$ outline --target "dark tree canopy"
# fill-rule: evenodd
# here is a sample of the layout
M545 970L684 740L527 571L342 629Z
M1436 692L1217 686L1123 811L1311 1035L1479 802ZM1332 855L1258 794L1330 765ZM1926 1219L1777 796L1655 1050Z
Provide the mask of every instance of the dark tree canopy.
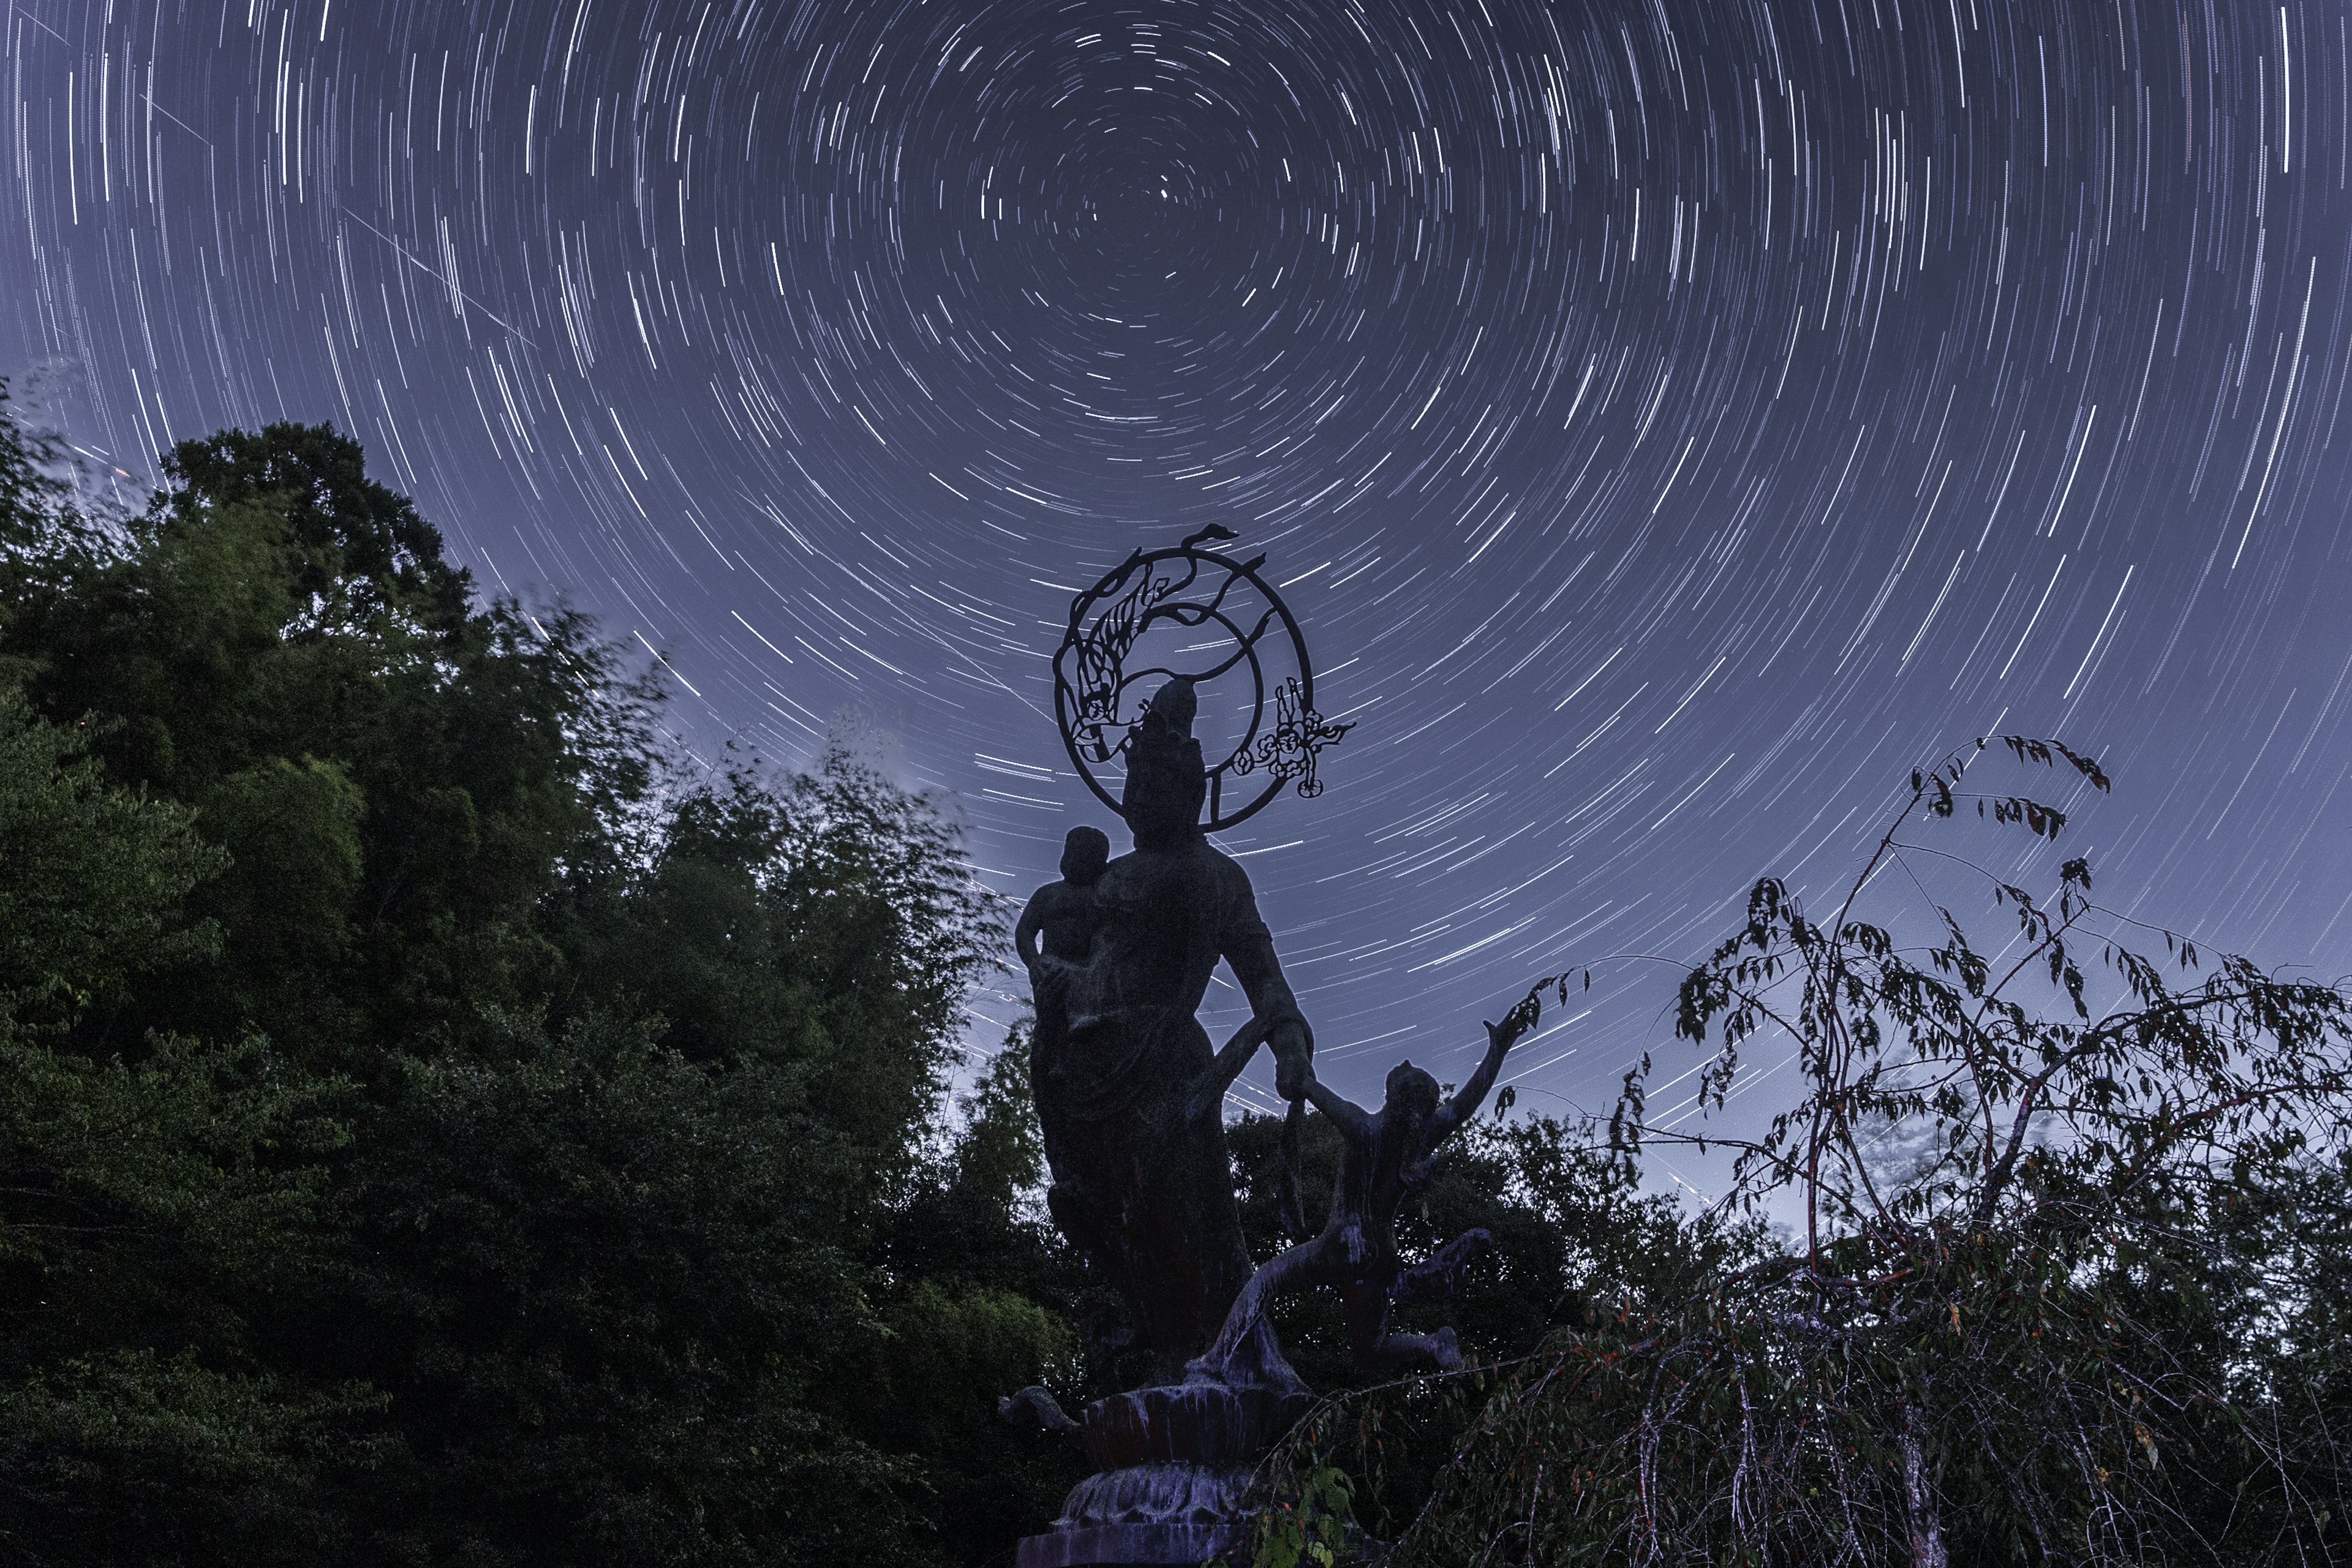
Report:
M418 515L407 499L366 478L362 448L326 427L277 423L254 435L234 430L178 444L163 463L171 487L167 527L202 528L211 513L235 507L258 507L271 514L284 532L286 563L300 629L315 635L366 631L393 617L433 637L448 637L462 629L471 614L468 574L445 562L439 531Z
M280 426L180 445L152 505L134 516L86 516L38 436L0 420L0 1557L31 1563L960 1563L1004 1548L1067 1483L1067 1458L990 1425L996 1394L1074 1370L1071 1266L1024 1208L1026 1090L1001 1068L966 1119L943 1113L966 993L997 959L1001 921L971 881L952 821L838 745L803 776L744 763L715 777L681 764L659 739L659 696L579 614L479 601L410 502L367 479L359 446L324 427ZM943 1253L929 1215L971 1238Z

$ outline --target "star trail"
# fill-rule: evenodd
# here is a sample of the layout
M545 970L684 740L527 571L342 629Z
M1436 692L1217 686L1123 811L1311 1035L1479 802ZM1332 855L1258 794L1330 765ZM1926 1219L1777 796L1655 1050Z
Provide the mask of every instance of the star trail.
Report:
M955 794L991 884L1016 895L1050 878L1067 827L1111 821L1071 775L1053 728L1049 663L1073 595L1128 553L1221 522L1257 552L1307 629L1324 714L1358 726L1324 761L1322 798L1282 801L1224 840L1252 874L1334 1083L1360 1095L1401 1055L1458 1077L1507 1000L1537 975L1591 963L1594 987L1512 1061L1525 1104L1605 1106L1629 1060L1666 1039L1675 969L1721 936L1759 874L1822 894L1862 859L1907 771L1996 730L2054 735L2102 757L2118 789L2081 807L2067 841L2125 913L2328 978L2352 968L2352 15L2342 4L2095 0L19 0L5 14L8 194L0 215L0 371L34 372L95 468L142 488L163 445L228 424L328 420L364 440L379 478L414 494L488 591L572 597L669 673L686 739L803 761L845 710L891 736L903 777ZM2011 841L1958 836L1954 852L2018 858Z

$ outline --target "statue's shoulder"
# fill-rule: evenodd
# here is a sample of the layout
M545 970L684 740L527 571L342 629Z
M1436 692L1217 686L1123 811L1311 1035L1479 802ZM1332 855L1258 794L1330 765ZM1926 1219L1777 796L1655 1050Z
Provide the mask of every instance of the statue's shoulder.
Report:
M1229 903L1254 900L1254 886L1248 874L1235 860L1202 837L1195 841L1192 856L1196 874L1214 887L1222 901Z
M1042 915L1047 913L1059 902L1068 886L1066 882L1058 879L1037 886L1029 896L1024 908Z
M1110 859L1093 887L1093 899L1098 908L1124 905L1134 901L1150 900L1156 871L1149 857L1131 851Z
M1097 886L1097 896L1161 898L1181 892L1191 901L1205 894L1221 903L1252 896L1252 885L1246 872L1236 862L1200 837L1178 846L1135 851L1110 859Z

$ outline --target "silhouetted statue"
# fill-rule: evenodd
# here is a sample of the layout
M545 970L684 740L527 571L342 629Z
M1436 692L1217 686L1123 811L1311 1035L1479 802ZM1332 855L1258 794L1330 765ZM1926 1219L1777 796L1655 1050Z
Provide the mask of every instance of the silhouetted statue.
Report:
M1039 1018L1039 1109L1052 1175L1048 1204L1063 1232L1097 1261L1130 1300L1140 1340L1170 1377L1212 1340L1250 1272L1218 1107L1223 1089L1263 1039L1276 1055L1278 1089L1294 1100L1307 1082L1312 1037L1285 978L1244 869L1208 844L1198 825L1205 787L1192 682L1176 678L1155 694L1129 747L1122 811L1135 840L1133 852L1111 860L1091 888L1092 938L1081 963L1041 944L1032 963ZM1253 1007L1253 1021L1218 1058L1195 1016L1219 959L1228 963ZM1263 1327L1245 1334L1227 1361L1236 1384L1297 1384ZM1074 878L1038 891L1021 924L1044 934L1078 903ZM1060 1038L1048 1043L1049 1014Z
M1379 1371L1454 1370L1461 1361L1452 1328L1429 1335L1391 1333L1387 1325L1391 1303L1450 1297L1468 1263L1491 1244L1486 1231L1474 1228L1412 1269L1402 1267L1394 1234L1394 1217L1405 1195L1428 1184L1431 1155L1475 1110L1492 1085L1507 1051L1532 1021L1532 1012L1515 1008L1501 1026L1487 1024L1488 1049L1475 1072L1453 1099L1441 1104L1439 1086L1429 1073L1402 1061L1387 1075L1385 1101L1378 1114L1370 1114L1308 1075L1304 1092L1336 1126L1344 1142L1328 1219L1321 1234L1281 1254L1255 1271L1231 1308L1215 1343L1187 1370L1194 1381L1222 1382L1259 1329L1268 1302L1276 1295L1324 1286L1342 1292L1354 1357L1361 1367Z

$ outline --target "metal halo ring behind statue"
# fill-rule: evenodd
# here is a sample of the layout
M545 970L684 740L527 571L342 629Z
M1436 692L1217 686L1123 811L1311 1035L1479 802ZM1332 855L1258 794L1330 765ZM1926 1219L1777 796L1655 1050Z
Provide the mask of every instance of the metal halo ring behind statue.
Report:
M1258 573L1264 555L1242 562L1203 545L1236 537L1231 530L1213 524L1172 547L1137 552L1072 601L1067 632L1053 660L1057 725L1071 761L1090 791L1114 812L1125 816L1120 803L1092 769L1125 753L1142 716L1143 700L1129 701L1130 689L1150 678L1188 678L1201 688L1245 666L1254 690L1249 720L1241 739L1224 759L1206 767L1208 816L1202 830L1213 833L1234 826L1260 811L1291 781L1303 797L1321 794L1316 755L1354 726L1324 721L1314 708L1313 675L1303 634L1286 605ZM1199 669L1128 668L1126 661L1146 632L1162 623L1182 629L1222 626L1234 645L1221 659ZM1275 717L1267 721L1268 681L1260 647L1278 631L1294 655L1297 672L1275 683ZM1226 808L1225 780L1262 774L1265 783L1239 805ZM1234 605L1236 590L1247 586L1267 606L1254 618Z

